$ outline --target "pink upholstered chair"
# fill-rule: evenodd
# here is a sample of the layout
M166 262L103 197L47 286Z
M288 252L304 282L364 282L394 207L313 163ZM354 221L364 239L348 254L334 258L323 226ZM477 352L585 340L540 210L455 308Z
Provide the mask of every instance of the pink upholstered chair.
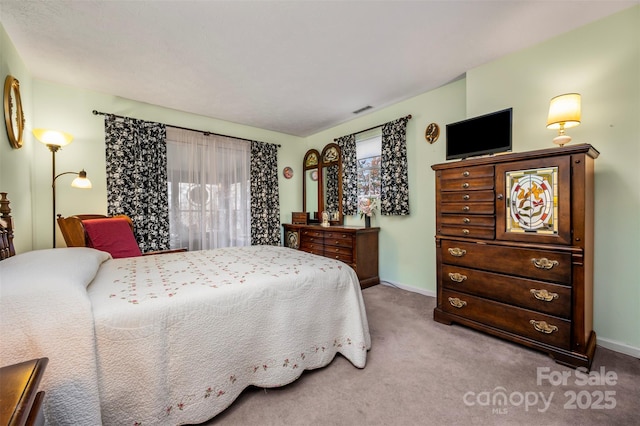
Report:
M164 253L186 251L186 249L176 249L141 253L133 232L133 224L130 218L125 215L109 217L102 215L74 215L66 218L59 216L57 220L66 243L68 247L91 247L103 251L109 252L113 258L133 257L137 256Z

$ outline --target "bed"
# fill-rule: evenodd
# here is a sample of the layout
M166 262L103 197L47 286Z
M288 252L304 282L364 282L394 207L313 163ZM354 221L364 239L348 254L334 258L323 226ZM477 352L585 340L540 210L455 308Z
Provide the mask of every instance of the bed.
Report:
M247 386L272 387L283 386L299 378L303 371L327 366L339 352L358 368L364 368L371 343L365 309L357 276L351 268L341 262L284 247L252 246L117 259L89 247L40 250L9 256L0 263L0 366L40 357L50 358L41 387L46 393L44 404L47 423L58 425L175 425L205 422L227 408ZM6 236L6 214L3 227Z

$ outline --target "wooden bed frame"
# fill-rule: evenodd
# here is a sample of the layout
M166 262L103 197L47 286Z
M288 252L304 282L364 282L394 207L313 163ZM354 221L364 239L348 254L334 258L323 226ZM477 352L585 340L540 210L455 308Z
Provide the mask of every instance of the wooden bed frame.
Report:
M13 220L11 216L11 209L9 206L10 202L7 198L7 192L0 192L0 261L15 255L15 250L13 242L14 235L13 232Z

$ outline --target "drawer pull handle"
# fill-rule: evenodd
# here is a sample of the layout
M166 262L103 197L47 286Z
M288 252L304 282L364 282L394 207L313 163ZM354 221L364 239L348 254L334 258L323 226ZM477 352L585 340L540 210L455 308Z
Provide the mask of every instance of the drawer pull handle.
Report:
M470 175L470 172L466 170L462 173L462 176L467 177Z
M559 264L559 262L555 260L550 260L546 258L542 258L538 259L536 258L531 259L531 260L535 267L541 269L549 270L553 268L555 266Z
M466 205L462 208L463 211L468 212L470 209L470 207Z
M470 232L469 229L463 229L462 231L464 235L469 235Z
M463 200L468 200L470 199L470 195L468 194L466 194L462 196Z
M531 294L537 299L542 301L549 302L559 297L557 293L548 292L546 289L530 289Z
M455 247L456 248L449 248L448 251L452 256L457 257L461 257L465 255L466 254L466 250Z
M467 302L462 300L458 298L449 297L448 299L450 304L454 307L457 308L461 308L467 305Z
M462 184L462 188L469 188L470 184L467 182L466 182Z
M450 279L455 282L460 283L466 280L467 278L468 277L464 275L459 273L450 273L448 274Z
M470 223L470 219L465 217L464 219L463 217L463 222L466 224Z
M554 332L558 331L558 327L553 325L551 325L544 321L537 321L532 319L530 322L533 326L536 331L546 334L550 334Z

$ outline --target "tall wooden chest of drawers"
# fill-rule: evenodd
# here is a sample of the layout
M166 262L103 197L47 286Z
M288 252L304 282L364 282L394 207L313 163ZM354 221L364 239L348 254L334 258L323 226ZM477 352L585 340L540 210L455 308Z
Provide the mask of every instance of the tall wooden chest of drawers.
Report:
M284 224L284 243L286 247L298 249L322 256L337 259L351 266L356 271L362 289L379 283L378 266L378 241L379 227L368 228L347 226L336 226L324 227L317 225L306 225Z
M593 330L593 247L594 161L600 153L591 146L585 144L521 153L516 153L433 165L436 175L437 306L434 311L434 320L448 324L457 323L546 352L559 363L576 367L590 367L596 347L596 336Z

